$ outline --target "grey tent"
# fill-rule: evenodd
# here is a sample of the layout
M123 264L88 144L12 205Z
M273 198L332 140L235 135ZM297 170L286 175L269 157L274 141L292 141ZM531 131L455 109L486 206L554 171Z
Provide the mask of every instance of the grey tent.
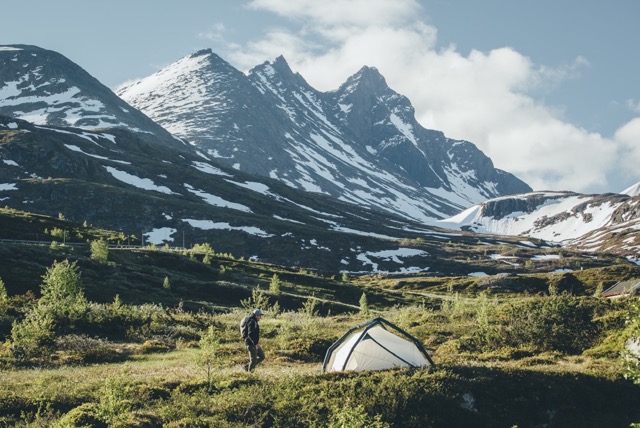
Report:
M628 280L624 281L620 281L602 292L601 296L609 298L617 298L634 294L640 292L640 279L637 278Z
M323 372L381 370L399 367L411 368L435 366L434 362L419 341L408 333L385 319L379 317L354 327L349 330L329 348L324 359Z

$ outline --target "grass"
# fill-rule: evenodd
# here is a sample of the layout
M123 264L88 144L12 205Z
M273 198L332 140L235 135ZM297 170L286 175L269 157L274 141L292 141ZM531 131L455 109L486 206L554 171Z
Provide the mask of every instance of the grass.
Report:
M640 387L625 378L625 365L619 356L625 341L632 334L626 321L634 309L631 298L613 302L592 298L594 289L638 274L638 267L610 263L568 273L519 272L484 277L420 275L393 276L371 275L343 277L307 269L255 262L225 254L211 254L211 264L202 263L203 254L167 248L111 249L107 264L92 260L87 246L41 247L0 243L0 275L10 295L0 311L0 426L35 427L111 426L116 427L444 427L544 426L621 427L640 421ZM398 370L364 373L323 374L321 368L326 349L348 329L374 316L382 316L415 336L426 347L437 365L436 369ZM75 260L81 272L86 298L92 302L77 319L61 322L50 354L20 361L12 351L11 323L24 319L36 304L43 275L55 260ZM252 306L255 288L263 290L268 316L261 321L262 341L268 359L251 375L241 368L249 357L238 337L238 322ZM449 242L444 250L457 255L445 263L451 266L467 263L479 267L484 254L473 258L470 246ZM199 344L210 328L217 344L209 368L202 365L208 351ZM371 315L359 314L359 299L366 293ZM273 274L279 277L280 293L267 293ZM170 288L163 287L163 278L170 278ZM554 338L567 337L568 346ZM526 259L528 255L520 251L514 255ZM573 260L567 251L563 258Z
M322 317L310 317L304 313L290 312L268 316L261 323L267 359L254 373L246 373L242 368L248 357L237 336L237 322L245 313L239 310L208 316L202 326L212 325L221 345L217 351L211 385L197 357L204 351L193 342L179 340L168 352L145 353L143 342L113 342L111 346L128 351L129 358L120 363L6 369L1 372L3 380L0 389L0 424L22 427L47 426L73 426L70 421L91 420L94 427L107 422L112 426L329 426L335 420L365 421L360 426L473 426L532 426L542 423L552 426L625 426L640 419L640 396L638 386L624 379L624 368L618 357L597 357L584 352L573 355L555 351L544 351L528 345L483 351L468 344L476 325L473 299L468 299L458 309L449 306L438 309L415 306L388 309L384 316L420 339L428 348L437 365L435 370L398 370L364 373L322 374L321 365L326 347L346 330L368 318L356 313ZM173 315L173 324L199 324L196 314L186 312ZM619 302L610 310L620 310L623 304Z

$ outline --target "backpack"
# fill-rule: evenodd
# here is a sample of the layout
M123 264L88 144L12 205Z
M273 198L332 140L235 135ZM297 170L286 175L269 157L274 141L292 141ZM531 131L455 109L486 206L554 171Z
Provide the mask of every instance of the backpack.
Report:
M242 319L240 323L240 332L242 339L246 339L248 336L248 322L250 317L246 317Z

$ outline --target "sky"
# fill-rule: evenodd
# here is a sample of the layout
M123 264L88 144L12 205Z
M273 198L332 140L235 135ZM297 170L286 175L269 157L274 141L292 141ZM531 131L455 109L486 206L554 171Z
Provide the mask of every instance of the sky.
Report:
M483 0L216 0L152 1L22 0L3 3L0 44L31 44L62 53L111 88L147 76L197 50L209 48L243 72L283 54L292 69L319 91L333 91L364 65L377 67L393 90L408 97L415 108L417 121L426 128L443 131L448 138L471 141L490 157L496 167L511 172L537 190L566 190L584 193L620 192L640 181L640 56L635 49L640 40L640 0L585 1L581 0Z

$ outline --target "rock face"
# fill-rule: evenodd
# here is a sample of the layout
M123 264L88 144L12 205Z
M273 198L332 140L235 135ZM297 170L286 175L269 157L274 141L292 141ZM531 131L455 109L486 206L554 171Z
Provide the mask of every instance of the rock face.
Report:
M0 45L0 115L10 116L28 121L38 125L70 126L84 129L121 128L132 130L148 140L177 147L183 144L142 113L125 102L82 68L59 53L34 46L22 45Z
M278 179L292 187L329 195L350 202L424 221L449 216L471 205L493 197L530 191L529 186L510 174L495 168L490 159L471 143L449 139L442 132L424 129L415 119L414 110L409 100L388 87L383 76L374 68L364 67L335 91L320 92L311 87L299 74L293 72L283 57L261 64L245 75L209 50L202 50L182 59L153 75L120 89L118 94L175 135L187 140L205 153L238 170Z

